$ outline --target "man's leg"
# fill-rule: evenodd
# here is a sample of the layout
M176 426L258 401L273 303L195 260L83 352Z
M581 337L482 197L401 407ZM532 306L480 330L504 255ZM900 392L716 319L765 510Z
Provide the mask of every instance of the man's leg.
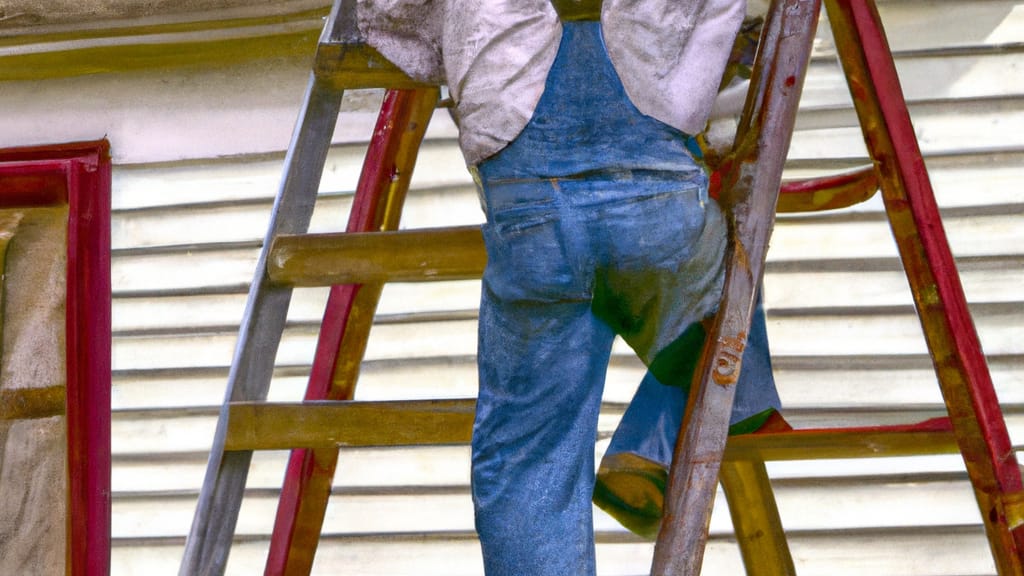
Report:
M615 220L617 227L626 222L642 224L645 229L660 231L638 254L628 254L639 242L620 230L610 236L625 239L617 248L628 255L616 261L633 263L617 267L595 289L595 308L625 339L649 368L607 451L598 474L595 502L632 530L650 538L656 535L660 519L665 477L685 409L686 397L706 339L704 321L710 318L718 304L723 287L727 224L716 203L702 199L706 184L701 173L676 183L679 193L653 197L654 202L636 202L630 207L638 213ZM734 432L753 431L780 405L772 378L763 310L758 306L753 319L731 419Z
M648 370L621 421L602 460L594 495L594 502L632 531L647 538L656 538L660 524L667 474L687 403L687 391L681 387L664 385ZM759 302L753 317L730 421L730 434L747 433L757 430L780 405L773 378L763 309ZM699 346L694 354L700 355Z
M688 386L664 385L648 370L620 423L609 446L608 453L631 451L666 466L670 463L687 402ZM741 370L730 419L730 435L754 432L767 418L766 411L781 408L773 377L764 310L759 299L751 320L751 326L741 364ZM696 366L701 350L699 344L694 350L682 352L694 354L692 366Z
M480 391L473 435L472 488L477 524L487 576L530 574L536 576L590 575L595 573L591 502L594 468L594 445L604 377L613 336L609 328L591 315L589 302L558 303L538 306L495 303L485 288L480 321Z
M479 325L480 387L472 447L472 490L478 528L487 576L536 576L593 575L595 570L591 497L594 478L594 448L602 390L614 333L591 313L592 271L586 264L586 238L571 210L565 210L558 188L547 180L488 189L488 223L483 231L489 259L483 280Z

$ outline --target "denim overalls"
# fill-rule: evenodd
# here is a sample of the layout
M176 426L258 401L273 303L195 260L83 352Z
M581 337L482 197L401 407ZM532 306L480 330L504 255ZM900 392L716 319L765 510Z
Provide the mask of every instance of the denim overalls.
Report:
M514 142L475 168L487 217L484 234L489 260L484 274L479 326L480 390L473 436L472 491L487 575L532 576L592 575L595 571L591 496L594 485L594 446L604 380L615 335L620 334L650 368L611 443L609 452L631 452L667 466L687 401L685 397L704 336L702 322L716 310L722 289L727 226L715 202L707 199L707 175L693 157L690 137L639 112L630 102L605 51L599 22L564 22L561 44L533 118ZM759 313L752 328L732 417L734 424L779 405L770 369L763 317Z

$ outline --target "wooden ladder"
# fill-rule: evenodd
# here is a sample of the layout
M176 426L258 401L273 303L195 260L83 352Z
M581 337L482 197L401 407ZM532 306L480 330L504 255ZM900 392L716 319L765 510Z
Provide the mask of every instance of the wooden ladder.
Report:
M866 457L961 452L968 470L998 572L1002 575L1021 575L1024 558L1024 494L1019 467L959 279L874 0L825 0L831 26L891 227L909 282L949 417L903 426L808 430L740 437L727 440L728 422L755 289L762 276L765 252L774 214L772 208L792 125L789 97L763 103L799 85L819 11L818 1L776 0L766 23L748 102L724 180L723 208L732 216L725 296L704 352L701 379L694 382L671 469L663 523L655 551L653 575L699 575L719 470L747 573L760 576L796 574L764 464L766 460Z
M322 173L345 89L389 87L365 162L347 229L350 233L396 229L420 142L438 100L438 88L414 82L363 41L355 23L356 0L336 0L321 35L301 110L285 162L285 168L249 294L206 473L179 573L183 575L223 574L230 551L253 449L298 448L290 459L270 562L287 564L286 573L297 573L298 555L289 556L291 549L305 550L311 563L336 460L338 442L376 444L389 426L366 425L356 439L340 438L327 424L315 425L326 409L335 423L367 423L366 406L334 401L350 399L381 286L372 282L336 286L331 288L306 396L309 402L298 405L278 405L265 403L294 285L310 285L308 281L282 279L280 275L281 245L297 240L318 247L319 239L300 236L308 231ZM370 405L371 419L391 417L406 422L408 412L429 411L428 406ZM317 526L311 538L302 536L314 522ZM332 413L339 409L347 413L338 417ZM271 565L267 572L282 573Z
M765 25L750 95L732 158L723 172L722 202L730 216L732 248L726 294L705 354L702 381L694 387L671 475L665 520L655 554L654 574L698 574L720 465L744 557L750 574L791 574L793 570L763 462L770 459L859 456L883 447L898 454L961 450L972 461L971 474L1001 574L1020 574L1020 536L1010 526L1021 523L1020 477L981 353L971 325L945 241L934 204L877 17L869 0L829 0L829 12L876 166L850 174L779 186L821 0L775 0ZM479 278L487 261L478 227L396 231L420 142L438 99L438 88L414 82L365 43L355 25L356 0L336 0L324 29L247 304L207 470L179 574L218 575L225 571L253 450L291 449L265 574L306 574L310 573L338 457L338 447L468 443L475 404L471 399L418 401L352 402L373 316L384 283ZM725 441L735 379L741 366L729 359L741 352L776 208L787 212L845 207L871 196L880 183L900 246L950 410L952 426L916 426L747 436ZM344 89L389 87L365 161L345 234L306 234ZM293 287L331 286L304 403L265 403ZM682 491L680 487L694 480L699 489Z

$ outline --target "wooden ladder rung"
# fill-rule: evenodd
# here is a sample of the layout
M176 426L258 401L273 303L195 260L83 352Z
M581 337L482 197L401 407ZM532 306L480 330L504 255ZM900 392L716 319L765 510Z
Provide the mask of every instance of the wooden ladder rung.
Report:
M730 437L723 457L727 460L751 460L768 461L845 458L860 458L959 453L959 449L948 418L938 418L914 425L880 426L876 427L823 429L807 429L765 434L752 434Z
M871 198L878 190L878 178L873 165L862 169L824 177L786 182L781 186L777 207L777 213L793 213L831 210L849 207L863 202Z
M427 229L392 232L283 235L275 239L268 262L268 273L271 280L276 283L297 286L324 286L346 284L429 281L479 278L487 261L479 226L463 227Z
M349 89L382 88L409 89L432 87L436 85L416 81L411 78L372 47L364 43L321 42L318 46L313 69L317 77L336 88Z
M347 233L283 235L275 239L268 264L268 275L274 283L296 286L325 286L347 284L397 282L413 282L480 278L487 260L479 226L408 230L393 232ZM827 177L787 183L783 187L779 202L779 212L802 212L846 207L870 198L877 189L877 180L872 167L858 171Z
M476 399L450 399L445 400L387 401L364 402L360 401L316 401L292 403L239 402L230 404L225 447L226 451L259 450L280 450L294 448L310 448L458 444L468 444L471 438Z
M363 447L380 446L462 444L470 442L475 408L475 398L460 399L383 401L313 401L293 403L237 402L230 405L225 450L279 450L293 448ZM723 459L731 461L745 460L766 461L842 458L857 458L958 453L957 443L945 417L916 425L834 429L808 429L776 433L739 435L729 438Z

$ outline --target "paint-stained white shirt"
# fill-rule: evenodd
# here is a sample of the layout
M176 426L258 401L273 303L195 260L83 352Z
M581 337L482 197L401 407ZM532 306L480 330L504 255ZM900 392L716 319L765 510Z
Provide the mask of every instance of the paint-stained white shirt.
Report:
M504 148L526 126L541 96L548 73L556 55L562 31L560 20L549 0L359 0L359 27L367 42L414 79L447 84L455 105L453 114L460 130L460 144L468 163L476 164ZM745 12L745 0L603 0L601 23L607 51L631 101L642 112L691 135L705 128L732 44Z

